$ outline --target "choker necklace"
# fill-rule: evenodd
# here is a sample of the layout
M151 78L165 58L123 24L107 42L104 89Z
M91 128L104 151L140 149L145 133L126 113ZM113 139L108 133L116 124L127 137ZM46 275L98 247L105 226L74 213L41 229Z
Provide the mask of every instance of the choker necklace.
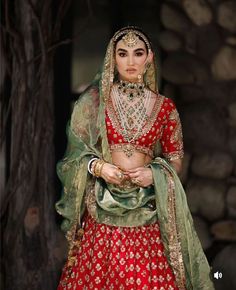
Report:
M143 83L134 83L122 80L120 80L120 81L118 84L118 90L121 94L125 94L126 95L128 100L131 101L132 101L136 98L140 98L144 97L144 93L145 84Z

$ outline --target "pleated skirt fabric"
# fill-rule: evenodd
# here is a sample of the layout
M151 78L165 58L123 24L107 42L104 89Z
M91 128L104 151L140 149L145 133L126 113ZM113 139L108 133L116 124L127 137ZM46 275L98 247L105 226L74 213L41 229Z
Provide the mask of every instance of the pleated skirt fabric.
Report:
M171 290L177 290L174 275L165 255L158 223L137 227L119 227L102 224L97 223L90 215L85 218L84 233L79 250L75 255L75 263L68 276L67 263L63 270L59 285L57 290L77 290L81 289L85 290L89 289L118 290L142 290L162 290L166 289Z

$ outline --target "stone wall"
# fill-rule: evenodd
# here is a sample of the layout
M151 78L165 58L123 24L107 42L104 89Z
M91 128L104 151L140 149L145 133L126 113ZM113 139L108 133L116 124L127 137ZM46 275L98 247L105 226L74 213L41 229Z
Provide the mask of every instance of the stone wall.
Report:
M187 197L197 230L203 246L213 267L213 271L223 272L223 279L215 279L216 289L236 289L235 273L236 267L236 167L236 36L236 1L199 0L163 1L161 6L160 17L163 28L159 36L159 44L164 52L164 58L161 71L164 82L162 94L173 97L178 107L183 127L185 150L184 168L181 178L186 190Z

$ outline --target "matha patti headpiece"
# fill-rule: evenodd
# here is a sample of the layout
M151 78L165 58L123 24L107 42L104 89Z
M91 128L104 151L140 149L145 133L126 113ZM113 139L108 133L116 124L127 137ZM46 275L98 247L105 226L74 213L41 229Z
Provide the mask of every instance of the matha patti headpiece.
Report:
M119 30L113 37L113 42L116 43L119 38L123 35L123 37L121 38L128 47L134 47L137 43L139 39L139 37L144 41L147 47L147 48L151 50L151 45L149 41L145 35L141 32L135 29L135 28L130 27L128 28Z
M122 38L122 40L126 46L131 47L131 48L135 46L136 45L137 45L139 38L134 32L131 31L129 32L125 35Z

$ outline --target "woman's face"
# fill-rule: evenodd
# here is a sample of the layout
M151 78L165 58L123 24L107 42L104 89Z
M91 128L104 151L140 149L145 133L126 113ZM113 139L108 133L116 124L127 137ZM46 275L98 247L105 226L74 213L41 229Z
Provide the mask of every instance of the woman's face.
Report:
M145 69L145 64L149 61L151 61L152 55L152 53L147 54L147 50L145 45L143 41L142 40L138 40L135 46L131 47L129 47L125 44L123 40L121 38L121 40L117 42L116 47L115 55L116 67L119 74L119 78L123 80L134 82L138 82L138 75L139 75L143 76Z

